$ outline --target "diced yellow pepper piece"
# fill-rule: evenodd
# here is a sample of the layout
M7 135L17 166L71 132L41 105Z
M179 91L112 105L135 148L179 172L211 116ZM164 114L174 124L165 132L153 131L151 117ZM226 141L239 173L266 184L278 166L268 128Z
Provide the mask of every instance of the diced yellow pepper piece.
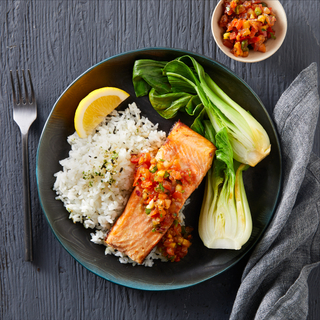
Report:
M186 247L190 247L191 246L191 242L186 239L184 239L182 245Z
M184 239L184 238L180 236L177 238L177 242L181 244L183 243Z
M226 33L224 33L223 38L224 39L229 39L230 37L230 32Z
M263 23L264 23L266 19L265 16L261 15L258 15L260 16L256 19L259 21Z
M156 174L157 176L162 177L164 176L165 172L165 170L159 170Z
M235 56L241 56L243 55L243 51L242 51L240 42L236 42L234 45L233 52Z
M250 23L247 19L243 24L243 28L245 29L249 29L250 27Z

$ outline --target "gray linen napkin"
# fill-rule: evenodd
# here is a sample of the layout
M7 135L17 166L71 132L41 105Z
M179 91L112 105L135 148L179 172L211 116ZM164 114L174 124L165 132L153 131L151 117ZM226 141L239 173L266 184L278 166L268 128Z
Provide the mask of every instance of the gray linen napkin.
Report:
M312 151L315 130L319 113L319 100L317 84L317 63L312 63L309 67L303 70L281 97L274 110L274 120L280 137L283 159L283 187L277 209L269 226L252 253L242 277L242 281L235 300L231 315L230 320L249 319L295 319L299 320L306 319L308 314L308 288L307 279L311 270L320 264L320 159Z

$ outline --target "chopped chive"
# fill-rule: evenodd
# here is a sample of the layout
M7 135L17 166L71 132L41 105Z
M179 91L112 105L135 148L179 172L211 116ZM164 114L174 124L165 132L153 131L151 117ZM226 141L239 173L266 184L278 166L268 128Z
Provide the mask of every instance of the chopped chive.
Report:
M150 169L148 170L152 173L155 173L158 169L156 164L150 171Z
M270 32L270 35L272 39L276 39L275 35L273 35L275 34Z
M150 214L151 213L151 209L147 208L145 210L146 214Z

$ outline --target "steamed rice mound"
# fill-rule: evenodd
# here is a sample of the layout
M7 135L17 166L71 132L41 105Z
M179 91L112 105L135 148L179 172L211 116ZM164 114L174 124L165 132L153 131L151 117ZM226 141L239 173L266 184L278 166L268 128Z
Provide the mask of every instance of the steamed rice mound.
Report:
M53 187L57 194L56 199L61 200L69 213L69 217L75 223L80 222L87 228L93 229L91 241L98 244L104 244L104 238L118 216L122 213L131 193L135 167L130 161L132 154L140 154L144 152L155 154L164 142L166 137L165 132L157 130L157 126L152 123L146 118L140 115L140 111L133 102L125 111L114 111L96 128L96 132L84 139L79 137L76 132L67 138L71 148L68 158L60 161L63 170L55 174L56 180ZM107 246L106 253L116 254L122 263L131 262L129 258ZM152 259L160 256L155 249L145 261L144 265L152 265Z

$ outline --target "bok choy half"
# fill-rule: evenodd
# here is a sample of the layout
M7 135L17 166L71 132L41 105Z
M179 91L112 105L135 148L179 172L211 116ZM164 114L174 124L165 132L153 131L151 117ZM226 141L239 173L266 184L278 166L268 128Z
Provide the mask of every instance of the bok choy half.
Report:
M133 72L133 83L137 97L149 94L149 100L156 111L166 119L174 118L180 110L195 118L191 128L211 141L217 148L216 155L212 168L208 171L204 196L199 221L199 234L205 246L209 248L234 249L239 249L249 240L252 230L252 222L250 210L245 191L242 173L250 166L255 166L270 153L271 147L269 138L265 130L256 119L225 94L204 70L202 66L191 56L183 56L168 62L159 62L147 59L137 60L134 65Z
M226 129L222 128L215 136L215 143L217 148L216 155L213 165L210 169L206 181L205 192L200 214L199 223L199 234L205 246L209 248L218 249L239 249L247 242L251 235L252 229L252 221L251 214L246 195L242 176L242 172L250 166L233 162L233 151L227 135ZM213 131L211 124L205 123L205 137L209 140L213 142Z

